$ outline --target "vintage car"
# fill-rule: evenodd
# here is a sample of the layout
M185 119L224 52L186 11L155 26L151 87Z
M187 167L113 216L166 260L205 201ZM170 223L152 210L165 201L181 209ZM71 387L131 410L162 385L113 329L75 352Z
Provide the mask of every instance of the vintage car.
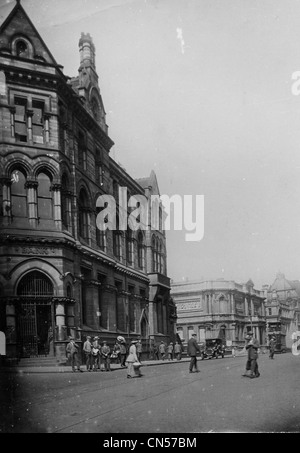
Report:
M278 354L284 353L286 352L286 348L283 344L279 343L276 343L275 348L275 353L280 353Z
M221 338L213 338L211 339L207 339L203 344L202 342L200 346L201 352L201 358L202 360L207 359L205 358L210 359L214 358L218 359L219 357L224 358L225 352L225 345Z

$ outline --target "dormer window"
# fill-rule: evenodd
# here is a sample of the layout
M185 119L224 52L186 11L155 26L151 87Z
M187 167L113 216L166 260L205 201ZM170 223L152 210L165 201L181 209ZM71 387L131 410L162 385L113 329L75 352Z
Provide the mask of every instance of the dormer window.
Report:
M28 49L27 45L23 40L19 40L16 44L16 52L17 56L22 57L28 58Z
M18 57L22 58L33 59L34 51L34 49L31 43L25 36L20 36L20 35L14 37L11 43L12 54Z

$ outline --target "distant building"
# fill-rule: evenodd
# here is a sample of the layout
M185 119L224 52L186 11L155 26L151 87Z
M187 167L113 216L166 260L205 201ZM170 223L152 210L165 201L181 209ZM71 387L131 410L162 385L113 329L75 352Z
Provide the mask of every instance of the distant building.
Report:
M93 40L89 34L82 33L79 42L79 68L77 77L66 77L18 0L0 27L0 296L0 330L5 332L7 353L9 357L51 356L59 360L65 358L65 349L69 335L73 335L80 346L86 335L97 335L113 344L118 335L128 338L141 336L144 344L149 344L150 340L174 340L176 311L170 295L170 280L167 275L166 237L161 225L162 207L160 202L157 210L158 226L152 229L150 196L160 194L155 173L136 181L109 155L114 143L108 134L106 115L98 81ZM98 206L97 201L102 195L110 195L116 202L116 227L103 232L98 228L97 219L104 206ZM127 202L133 196L146 197L147 225L140 214L138 229L122 227L138 204L129 207Z
M293 342L292 337L293 332L300 330L300 280L286 280L284 273L278 273L272 285L265 287L265 292L266 300L265 304L266 310L266 318L267 326L266 326L268 338L275 335L277 339L277 343L290 350Z
M250 280L244 284L239 284L233 281L228 281L221 279L208 281L188 281L171 283L171 295L176 305L177 313L177 332L185 343L191 336L192 332L196 332L199 342L203 341L210 338L223 338L230 345L235 346L244 345L244 337L247 331L252 330L262 346L266 342L265 323L264 295L262 291L254 289L254 283Z

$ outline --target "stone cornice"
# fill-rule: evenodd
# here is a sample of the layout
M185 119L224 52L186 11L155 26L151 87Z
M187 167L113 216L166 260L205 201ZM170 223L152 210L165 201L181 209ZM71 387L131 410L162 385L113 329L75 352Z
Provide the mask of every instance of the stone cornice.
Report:
M0 245L3 244L20 245L24 244L24 246L28 246L28 245L45 247L46 246L68 246L76 249L76 243L65 238L51 237L44 238L40 237L32 236L18 236L10 234L0 234Z

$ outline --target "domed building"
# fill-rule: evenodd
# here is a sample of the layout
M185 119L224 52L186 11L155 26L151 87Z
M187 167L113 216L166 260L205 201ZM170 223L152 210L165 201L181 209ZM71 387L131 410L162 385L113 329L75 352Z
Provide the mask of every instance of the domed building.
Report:
M278 273L272 285L265 288L266 302L265 301L266 313L266 326L268 338L272 336L276 336L277 342L277 349L291 349L292 343L292 336L293 332L298 331L300 326L300 281L296 280L287 280L283 273Z

